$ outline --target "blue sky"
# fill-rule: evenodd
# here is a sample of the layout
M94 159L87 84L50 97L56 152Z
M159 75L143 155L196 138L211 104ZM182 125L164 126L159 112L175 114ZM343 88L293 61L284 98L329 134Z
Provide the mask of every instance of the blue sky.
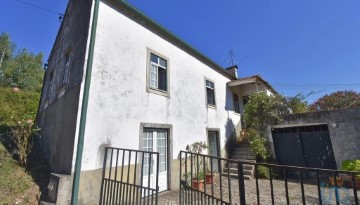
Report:
M235 63L239 63L239 76L243 77L255 74L259 74L276 88L282 94L291 96L301 92L307 93L313 91L319 92L309 97L310 102L324 94L338 90L353 89L360 92L360 0L337 1L337 0L229 0L220 1L198 0L194 1L186 0L179 1L173 0L128 0L133 5L167 28L224 67L230 66L229 50L233 50ZM60 23L56 14L26 5L17 0L0 0L0 32L8 32L19 47L35 52L44 52L47 59L55 39ZM22 0L63 14L67 5L67 0Z

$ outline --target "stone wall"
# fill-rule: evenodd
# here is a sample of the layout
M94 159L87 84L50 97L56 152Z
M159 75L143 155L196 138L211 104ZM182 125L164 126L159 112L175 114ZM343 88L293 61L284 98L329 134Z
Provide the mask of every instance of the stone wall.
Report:
M283 123L284 126L294 125L295 126L300 126L310 124L327 124L329 131L335 157L336 162L338 168L341 168L342 161L352 159L360 159L360 108L354 108L352 109L346 109L331 111L314 112L310 113L297 114L287 115Z

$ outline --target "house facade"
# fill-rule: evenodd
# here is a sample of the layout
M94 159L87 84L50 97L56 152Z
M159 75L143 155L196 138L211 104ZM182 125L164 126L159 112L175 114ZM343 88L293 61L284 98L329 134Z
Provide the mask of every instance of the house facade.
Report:
M48 63L37 120L38 125L41 129L41 141L53 172L70 176L74 174L77 146L82 116L86 115L86 123L84 135L79 198L81 204L97 204L100 191L100 185L104 154L104 148L108 146L139 150L156 151L160 154L159 162L161 178L159 182L160 191L178 189L179 170L178 153L188 145L198 141L204 141L212 148L207 151L209 155L228 157L224 145L241 130L241 114L245 96L262 90L270 93L275 91L257 75L255 81L237 78L237 67L223 68L124 1L108 0L92 1L70 1ZM91 80L87 87L85 79L87 71ZM88 106L84 114L83 106ZM88 97L83 99L87 91Z

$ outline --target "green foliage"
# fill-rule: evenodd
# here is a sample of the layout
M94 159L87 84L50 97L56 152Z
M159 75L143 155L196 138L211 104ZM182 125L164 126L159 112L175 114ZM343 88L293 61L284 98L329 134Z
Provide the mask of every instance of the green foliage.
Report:
M256 130L252 129L247 129L245 133L250 143L251 148L253 153L257 155L259 157L264 161L266 161L269 157L268 143L266 139L259 134Z
M268 96L265 92L261 92L253 94L249 98L249 102L246 104L244 112L244 119L246 127L250 127L260 132L265 132L267 125L273 125L278 123L282 120L281 116L285 114L290 114L289 110L287 106L285 98L279 95L273 96Z
M15 198L17 198L19 194L21 194L29 188L34 185L34 183L29 175L24 171L26 170L18 165L15 160L12 159L8 152L0 142L0 195L1 203L6 204L6 203L10 204L14 203Z
M308 102L307 104L306 98L314 93L312 92L309 93L305 95L301 93L298 94L293 97L290 97L286 98L286 102L288 107L291 109L292 113L304 113L309 111Z
M19 158L19 165L23 166L26 164L28 155L31 151L32 145L32 140L31 138L38 133L39 129L38 128L34 126L34 122L33 119L25 117L24 120L19 121L16 125L11 127L11 137L13 141L17 146L17 151Z
M257 167L257 176L260 178L268 179L270 178L270 174L269 170L266 166L260 165L258 166Z
M342 163L342 170L349 171L360 172L360 159L355 159L357 160L344 160ZM360 174L358 175L359 177L360 175Z
M354 91L350 91L344 90L346 91L337 91L328 95L323 96L312 104L310 106L310 110L313 111L324 111L340 109L352 108L356 107L360 107L360 93Z
M14 54L14 51L16 46L10 39L9 34L2 33L0 36L0 86L11 87L18 87L25 90L37 91L41 91L44 72L42 68L43 58L43 53L35 54L24 49L23 49Z
M11 88L0 88L0 99L2 99L0 102L0 126L5 126L10 127L16 125L18 121L23 120L24 116L28 116L30 119L34 119L36 115L37 110L40 97L40 93L29 91L25 91L13 92Z
M189 152L200 154L201 154L203 150L207 149L208 147L205 141L198 141L200 142L196 142L190 145L188 145L186 146L186 150Z
M0 80L3 85L11 87L18 87L25 90L37 91L41 91L42 86L42 82L44 71L42 68L43 54L41 53L37 55L27 51L25 50L20 51L16 56L9 60L4 63L2 68L1 68L3 76Z
M16 46L15 45L12 41L11 43L10 36L6 33L1 33L0 36L0 68L2 63L11 58L12 56Z

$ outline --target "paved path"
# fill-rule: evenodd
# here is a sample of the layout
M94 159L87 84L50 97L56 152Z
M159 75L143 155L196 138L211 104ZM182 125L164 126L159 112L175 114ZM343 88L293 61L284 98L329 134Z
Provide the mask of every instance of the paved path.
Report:
M239 204L239 191L237 179L230 179L231 193L228 192L228 182L227 178L223 177L222 178L223 197L224 201L229 202L229 195L234 205ZM285 185L284 181L280 180L273 180L274 204L286 204ZM271 204L271 189L269 180L259 179L260 203L266 205ZM302 196L301 187L298 182L288 182L289 198L291 204L302 204ZM246 204L255 205L257 204L256 186L256 180L245 180L246 200ZM159 205L175 205L179 204L179 191L171 191L173 192L159 193ZM319 204L317 186L314 185L304 184L305 200L307 204ZM339 192L339 197L342 203L339 204L354 204L353 199L353 190L351 189L342 188ZM334 188L328 187L321 188L324 198L323 205L326 199L328 205L335 204L335 193ZM219 177L214 180L214 195L218 198L220 198L220 182ZM208 185L206 193L211 193L211 185ZM360 196L360 190L356 193Z

